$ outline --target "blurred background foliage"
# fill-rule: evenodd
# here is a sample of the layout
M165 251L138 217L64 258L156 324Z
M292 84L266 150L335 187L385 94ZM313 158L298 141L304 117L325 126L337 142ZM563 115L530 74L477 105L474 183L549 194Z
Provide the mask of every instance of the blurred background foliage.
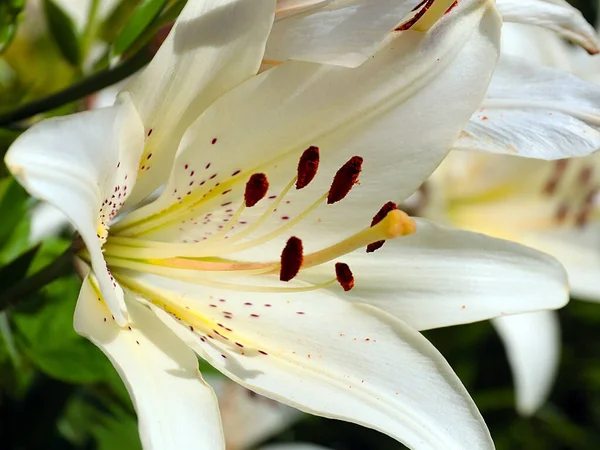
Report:
M36 204L0 166L0 449L141 449L133 407L122 382L103 353L73 331L72 319L80 281L67 265L56 265L53 274L65 275L34 293L22 281L61 256L70 243L68 233L46 239L40 244L30 240L31 211ZM73 15L66 0L0 0L0 151L2 155L21 130L39 118L86 109L97 90L134 72L150 59L170 23L183 6L186 0L91 0L85 14ZM532 418L521 418L515 413L513 385L504 349L488 322L433 331L425 333L451 363L480 408L499 449L593 449L600 443L600 305L573 301L560 312L563 340L561 369L549 402ZM278 434L269 438L270 442L303 441L316 443L338 450L363 449L398 449L404 447L380 433L337 421L305 416ZM590 0L572 1L592 23L596 15L596 1ZM203 365L203 372L215 373Z

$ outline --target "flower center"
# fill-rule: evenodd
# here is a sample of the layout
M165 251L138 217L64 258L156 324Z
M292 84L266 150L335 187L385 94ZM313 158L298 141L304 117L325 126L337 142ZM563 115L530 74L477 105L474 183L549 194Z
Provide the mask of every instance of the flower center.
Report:
M247 208L252 208L266 197L269 185L266 175L262 173L252 174L246 184L242 201L225 226L216 233L205 239L194 243L174 243L145 240L135 237L109 235L104 248L104 255L108 265L118 279L120 268L154 274L221 289L254 292L300 292L323 288L337 281L345 291L354 287L354 279L350 267L339 261L332 265L332 278L327 282L317 285L306 283L290 285L284 284L296 278L303 270L331 262L361 247L366 247L366 252L373 252L382 246L385 240L413 233L416 228L415 222L392 202L386 203L373 218L369 226L355 234L323 249L305 254L302 240L296 236L290 236L282 250L279 259L264 262L237 260L235 255L268 243L289 233L292 228L303 220L313 211L324 204L334 204L343 200L358 182L364 159L356 155L349 159L336 173L327 192L294 217L290 217L280 226L264 234L253 237L273 215L281 203L292 189L301 190L307 187L317 174L319 163L319 148L312 146L304 151L299 161L296 174L273 201L268 208L241 231L233 230ZM229 277L252 276L264 277L278 275L281 285L257 282L237 284L230 281Z

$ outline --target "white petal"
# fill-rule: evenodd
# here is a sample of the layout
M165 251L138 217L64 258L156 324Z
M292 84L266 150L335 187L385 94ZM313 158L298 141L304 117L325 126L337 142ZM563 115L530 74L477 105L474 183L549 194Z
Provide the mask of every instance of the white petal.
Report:
M317 291L297 294L236 292L212 289L149 275L130 273L122 282L168 310L170 315L155 307L158 316L205 359L235 381L252 390L310 413L354 422L384 432L412 448L427 449L479 449L494 448L486 426L463 386L441 355L420 333L391 316L368 305L353 305L339 297L340 293ZM269 281L263 277L259 280L248 279L249 284Z
M523 415L532 415L545 403L557 373L559 361L560 339L560 327L556 313L552 311L541 311L532 313L496 318L492 322L504 344L513 374L516 390L516 406L519 413Z
M302 417L302 413L296 409L289 407L278 402L259 395L225 378L224 377L206 377L206 381L214 388L218 398L227 448L239 450L250 448L276 435Z
M91 256L93 268L109 307L119 323L124 324L124 307L121 288L113 288L101 251L101 243L97 235L104 232L105 227L126 199L135 183L139 160L143 147L143 126L130 100L124 95L119 103L112 107L44 120L23 133L12 145L4 160L13 174L32 196L48 202L63 212L84 241Z
M354 271L355 287L346 294L346 298L376 306L392 314L417 329L422 330L473 322L499 316L539 310L560 308L568 302L568 289L566 275L561 265L551 257L535 250L510 242L471 232L440 226L422 219L417 219L417 233L388 241L381 249L370 255L361 250L340 258ZM319 268L308 270L314 274Z
M204 0L188 2L176 22L169 35L149 65L124 89L130 92L148 133L152 130L146 142L145 156L152 154L151 159L146 160L132 201L141 200L166 181L177 148L182 136L191 123L217 98L257 72L263 55L267 37L272 25L274 13L274 0Z
M209 449L225 449L216 397L211 388L202 380L195 355L166 327L161 323L149 309L134 300L128 299L131 328L121 328L110 318L110 312L99 298L89 279L85 278L75 312L74 325L77 332L90 340L104 352L114 365L125 384L134 404L137 413L140 435L144 448L162 450L202 448Z
M249 176L259 170L267 175L271 188L269 195L279 193L295 175L299 156L307 148L313 144L321 149L321 161L318 175L307 189L292 192L278 210L276 227L282 216L296 216L329 189L335 172L353 155L364 156L361 184L342 202L318 209L310 218L311 223L324 227L314 237L339 239L340 222L349 210L367 212L363 222L352 223L349 233L364 225L390 197L406 197L418 187L444 156L470 114L478 106L492 68L496 63L498 18L492 4L486 3L480 8L450 20L445 16L430 33L408 32L367 62L354 69L292 61L274 68L247 82L219 99L188 131L179 150L170 181L161 198L127 217L120 225L133 227L123 233L136 235L135 222L154 214L157 221L172 221L166 229L153 228L153 237L167 240L203 238L192 234L200 228L202 233L217 231L218 221L195 228L189 218L210 213L213 218L227 218L227 210L237 206ZM246 212L250 220L261 212L268 201Z
M291 59L353 67L360 65L368 58L403 19L418 4L418 0L344 0L322 2L297 10L299 6L296 1L292 5L278 3L278 14L283 13L282 9L292 9L292 13L284 14L275 21L265 52L265 59L271 61L285 61Z
M600 243L600 226L596 223L582 228L578 227L565 228L544 232L524 234L521 238L523 243L539 249L556 257L566 268L568 275L571 292L573 297L579 299L600 302L600 254L598 250Z
M542 159L557 159L574 156L585 156L600 148L600 87L582 80L568 73L530 63L520 58L503 56L495 73L481 108L472 117L454 148L458 149L502 153Z
M275 444L269 445L265 447L262 447L258 450L330 450L328 448L312 444L296 443L286 443L282 444Z
M46 202L42 202L35 207L32 211L31 216L30 231L29 240L31 244L36 244L50 237L57 236L61 230L64 230L68 225L68 221L64 214L56 207Z
M584 18L579 10L573 7L566 0L497 0L497 6L501 13L504 21L531 24L547 28L560 35L582 46L591 54L597 54L600 50L600 45L594 29Z
M502 54L519 57L526 59L531 63L537 63L551 67L572 72L573 61L572 54L573 47L558 36L550 31L536 26L513 23L504 23L502 27L502 38L501 43ZM590 57L587 53L583 52L587 60L596 59Z

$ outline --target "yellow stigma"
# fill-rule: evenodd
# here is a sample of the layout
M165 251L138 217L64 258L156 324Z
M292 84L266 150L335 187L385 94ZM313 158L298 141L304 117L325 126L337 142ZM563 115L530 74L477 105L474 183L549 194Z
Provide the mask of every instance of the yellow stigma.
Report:
M454 3L454 0L436 0L427 10L423 15L410 29L412 30L424 32L429 30L448 10Z
M96 229L96 233L98 238L101 242L103 244L105 243L108 237L108 230L106 226L101 223L97 225Z

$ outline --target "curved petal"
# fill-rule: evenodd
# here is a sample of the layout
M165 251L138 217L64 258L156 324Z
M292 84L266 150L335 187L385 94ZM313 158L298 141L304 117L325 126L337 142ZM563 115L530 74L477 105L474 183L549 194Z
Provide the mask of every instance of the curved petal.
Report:
M302 413L295 409L259 395L223 377L206 377L206 381L212 386L218 396L227 450L241 450L250 448L281 432L302 417Z
M77 304L74 320L75 330L98 346L112 362L125 384L134 404L138 418L140 436L145 449L171 450L176 448L189 449L196 448L225 449L217 401L213 391L201 378L196 357L169 329L162 324L148 308L131 299L128 302L131 326L126 329L118 326L110 317L110 312L99 298L89 278L85 278Z
M547 67L538 66L516 57L503 56L494 75L482 106L473 116L455 145L454 149L502 153L542 159L557 159L575 156L585 156L600 148L600 87L582 80L570 74Z
M504 21L531 24L547 28L573 42L582 46L591 54L600 53L600 43L593 27L586 21L581 12L564 0L497 0L497 6L501 13Z
M564 228L553 231L526 234L521 237L523 243L544 251L556 257L566 268L568 275L571 292L573 297L582 300L600 302L600 254L597 249L600 244L600 225L596 223L582 228L580 227Z
M278 12L279 16L275 22L266 47L265 56L266 61L285 61L291 59L312 62L339 65L349 67L355 67L366 61L386 38L418 4L420 0L381 0L376 2L369 0L343 0L341 1L326 1L302 7L295 2L285 4L278 1ZM285 14L286 9L292 11Z
M243 81L257 73L274 16L274 0L202 0L204 1L188 1L170 33L151 62L124 90L130 92L144 124L148 135L138 184L131 202L143 199L167 180L173 159L182 136L191 123L217 98Z
M573 73L573 48L566 42L555 34L548 30L537 26L514 23L504 23L502 27L502 38L501 43L502 55L507 55L514 56L526 59L531 63L537 63L554 68L568 71ZM582 51L586 60L592 60L588 54Z
M389 241L373 255L360 250L342 257L354 274L355 286L345 297L358 302L366 302L392 314L416 329L423 330L484 320L494 317L546 309L555 309L564 306L569 300L566 275L561 265L550 256L518 244L471 232L441 226L422 219L417 219L417 230L414 234ZM300 273L300 277L319 283L331 274L320 274L321 268L314 268Z
M174 332L201 356L231 379L256 392L313 414L350 421L381 431L413 448L426 449L492 449L493 444L483 420L465 389L442 356L422 335L406 324L381 311L367 305L354 305L344 300L339 293L323 291L289 294L262 292L240 292L208 289L201 286L145 274L119 272L122 283L156 305L155 312Z
M499 317L491 321L503 342L512 371L516 390L516 406L519 413L526 416L534 414L547 399L558 369L560 344L560 327L556 313L552 311L542 311L526 314L520 314L508 317Z
M416 189L445 155L468 117L479 103L497 56L498 18L492 3L484 3L478 8L453 18L443 17L429 33L409 32L403 34L406 38L394 41L369 61L354 69L292 61L281 65L254 78L219 99L188 131L179 150L170 181L163 194L157 201L129 215L120 225L119 233L136 235L150 230L153 238L167 240L202 239L204 233L215 232L221 224L214 220L203 227L193 227L205 214L227 218L228 209L236 207L243 195L245 183L253 172L265 172L270 184L269 196L279 194L295 175L300 154L312 144L322 149L319 172L309 187L300 191L293 190L279 208L276 220L270 226L279 226L281 216L296 216L329 190L334 174L353 155L365 157L359 185L343 202L318 208L309 220L320 229L313 235L324 240L339 239L339 224L348 210L366 211L365 223L391 197L406 197ZM247 210L249 221L266 209L262 202L258 207ZM349 225L362 229L363 223L357 222Z
M113 285L102 255L101 246L106 234L109 223L126 199L135 183L139 160L143 147L143 126L137 113L128 97L124 95L115 106L42 121L25 132L13 143L5 157L5 162L13 174L32 196L48 202L62 211L82 238L91 256L93 267L108 305L119 323L125 324L125 309L120 288Z

